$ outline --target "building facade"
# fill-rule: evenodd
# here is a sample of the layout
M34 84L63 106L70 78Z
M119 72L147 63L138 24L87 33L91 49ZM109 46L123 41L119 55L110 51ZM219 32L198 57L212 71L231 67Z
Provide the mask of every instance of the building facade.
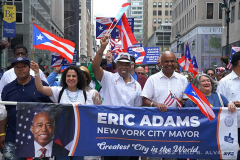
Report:
M146 47L151 47L153 46L148 46L148 41L149 39L156 30L160 27L162 23L172 23L172 9L173 3L172 5L172 0L144 0L143 11L143 19L144 23L143 26L143 46Z
M186 44L188 43L189 45L191 56L195 54L199 69L204 68L204 69L211 68L215 68L222 65L218 58L222 55L221 50L222 24L222 11L220 6L223 0L175 0L173 1L172 32L172 36L171 40L172 46L171 45L172 51L181 53L180 55L184 54ZM178 39L177 36L178 32L179 34Z

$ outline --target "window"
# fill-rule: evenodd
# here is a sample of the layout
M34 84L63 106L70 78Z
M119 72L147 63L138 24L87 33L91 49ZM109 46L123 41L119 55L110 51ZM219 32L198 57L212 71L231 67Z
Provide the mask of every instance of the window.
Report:
M22 25L23 21L23 17L24 19L23 14L23 4L22 0L11 0L11 2L7 2L7 5L15 5L16 7L16 23L21 23Z
M172 9L172 2L170 2L170 6Z
M157 3L155 2L153 2L153 6L154 8L157 7Z
M231 12L231 22L234 22L235 18L235 6L233 6Z
M213 13L214 3L207 3L207 19L213 19Z
M219 11L219 19L222 19L222 11L221 4L223 3L219 3L219 9L218 7Z
M162 7L162 3L160 1L158 4L158 7L162 8L160 7Z
M153 21L154 24L156 24L156 18L154 18Z
M169 23L172 23L172 19L171 20L170 18Z
M166 18L165 21L165 23L168 23L168 18Z
M172 16L172 11L170 11L170 16Z
M157 15L157 11L155 10L153 10L153 14L154 16Z
M167 1L165 4L166 9L168 7L169 3Z
M162 11L160 10L158 10L158 15L161 16L162 15Z
M168 10L165 11L165 16L168 16Z
M162 21L160 17L158 20L158 24L161 24Z

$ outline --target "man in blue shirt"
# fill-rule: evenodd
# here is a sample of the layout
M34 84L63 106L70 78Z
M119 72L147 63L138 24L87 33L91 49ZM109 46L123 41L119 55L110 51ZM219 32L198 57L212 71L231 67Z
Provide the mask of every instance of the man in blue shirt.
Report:
M18 57L13 60L12 65L14 67L14 71L17 77L15 80L6 85L3 89L2 94L1 96L3 101L28 102L52 102L49 97L44 95L37 91L35 84L34 78L30 75L30 60L24 57ZM3 154L5 158L5 160L19 160L23 159L25 160L27 158L17 158L15 155L15 145L16 123L16 106L14 105L6 105L6 108L8 112L8 115L6 119L2 121L0 121L0 134L3 136L0 136L0 148L3 149ZM47 82L42 81L43 85L48 86ZM35 76L39 76L39 73L38 75L36 74ZM4 134L6 131L6 137Z

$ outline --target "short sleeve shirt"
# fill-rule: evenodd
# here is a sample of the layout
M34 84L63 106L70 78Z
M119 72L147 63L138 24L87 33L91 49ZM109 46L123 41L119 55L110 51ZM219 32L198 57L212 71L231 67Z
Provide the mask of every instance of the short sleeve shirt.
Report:
M184 92L188 84L186 77L175 72L173 74L170 78L166 77L163 73L162 71L159 72L149 77L146 82L142 92L141 96L146 98L150 100L151 101L158 103L164 103L164 102L167 98L171 90L171 93L176 95L177 98L181 98L184 96ZM172 103L170 107L177 107L177 103Z
M139 83L135 80L134 81L133 77L129 74L131 78L131 82L125 83L124 79L117 73L113 73L106 71L104 71L102 79L99 83L102 87L104 97L103 105L125 106L141 106L142 102L141 93L141 87Z

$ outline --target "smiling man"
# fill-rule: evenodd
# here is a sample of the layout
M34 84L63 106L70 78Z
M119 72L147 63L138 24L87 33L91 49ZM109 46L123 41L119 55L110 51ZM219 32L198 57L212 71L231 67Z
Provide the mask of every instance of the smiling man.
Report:
M162 54L161 61L161 66L159 66L163 69L159 72L149 77L145 84L144 88L141 95L143 98L143 106L159 107L158 108L159 110L163 112L167 111L167 107L164 103L164 102L167 98L170 92L174 95L179 99L183 99L184 92L187 86L188 82L186 78L175 71L176 67L176 58L173 52L167 51ZM176 102L174 102L168 107L177 107L177 106Z

